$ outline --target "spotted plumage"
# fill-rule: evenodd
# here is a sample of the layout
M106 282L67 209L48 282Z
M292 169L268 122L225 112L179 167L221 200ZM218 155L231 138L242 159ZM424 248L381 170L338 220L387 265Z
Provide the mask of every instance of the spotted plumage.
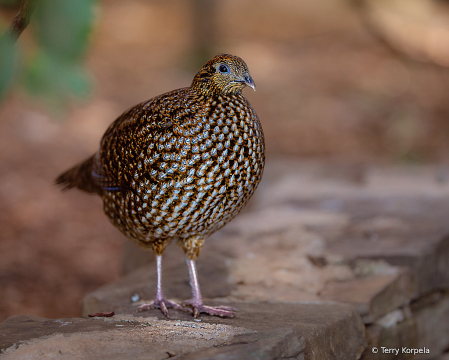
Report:
M145 248L151 248L158 258L158 289L155 301L140 308L159 307L167 315L166 306L177 308L181 307L163 297L160 281L161 257L165 247L172 239L176 239L185 252L190 270L193 299L185 303L183 308L192 311L196 317L201 312L222 316L233 316L233 310L225 307L214 308L203 305L196 277L195 261L199 254L205 238L226 224L239 213L254 192L261 178L264 165L264 138L260 122L254 110L242 93L244 86L255 87L244 60L236 56L224 54L213 58L196 74L190 87L180 89L155 97L128 110L112 123L102 138L99 150L90 158L59 176L56 182L63 185L65 189L76 187L82 190L99 194L103 199L104 211L114 225L130 239Z

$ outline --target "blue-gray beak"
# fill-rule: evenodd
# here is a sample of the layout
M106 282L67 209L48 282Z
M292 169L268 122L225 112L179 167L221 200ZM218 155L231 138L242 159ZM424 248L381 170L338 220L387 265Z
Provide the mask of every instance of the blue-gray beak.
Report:
M252 78L248 73L246 76L245 74L244 80L244 84L250 87L255 91L255 84Z

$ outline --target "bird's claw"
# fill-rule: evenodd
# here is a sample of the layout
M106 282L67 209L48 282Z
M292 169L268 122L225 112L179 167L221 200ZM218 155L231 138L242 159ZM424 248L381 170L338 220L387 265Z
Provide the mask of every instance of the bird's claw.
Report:
M187 300L182 303L182 309L193 314L194 318L198 318L200 315L200 313L204 313L215 316L224 317L234 317L237 310L236 308L228 306L207 306L202 304L198 304L191 300Z
M138 312L143 311L154 308L159 308L164 315L168 318L169 317L168 308L172 308L178 310L183 310L183 307L177 303L164 298L160 299L157 299L151 302L151 303L140 305L137 309Z

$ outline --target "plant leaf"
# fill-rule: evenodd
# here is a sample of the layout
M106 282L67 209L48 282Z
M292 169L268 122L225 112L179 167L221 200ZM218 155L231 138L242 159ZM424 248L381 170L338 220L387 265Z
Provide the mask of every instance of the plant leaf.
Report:
M13 40L8 34L4 34L6 35L0 36L0 99L4 98L12 84L15 75L17 70L17 64L19 56L18 50Z

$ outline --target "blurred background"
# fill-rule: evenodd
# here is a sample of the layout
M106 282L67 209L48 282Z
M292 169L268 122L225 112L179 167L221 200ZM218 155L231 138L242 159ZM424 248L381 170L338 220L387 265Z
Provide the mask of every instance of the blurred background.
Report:
M49 317L79 316L79 303L84 294L120 276L125 238L109 222L102 212L101 199L74 190L63 194L52 183L58 174L96 151L99 141L107 126L127 108L161 93L189 85L194 75L204 62L217 53L232 53L246 60L258 91L245 90L245 94L256 110L264 127L268 160L280 158L314 159L324 162L348 164L435 164L446 170L449 160L449 2L440 0L133 0L42 0L37 2L29 25L15 42L13 29L0 42L0 321L11 315L24 313ZM0 34L5 33L20 9L20 1L0 0Z

